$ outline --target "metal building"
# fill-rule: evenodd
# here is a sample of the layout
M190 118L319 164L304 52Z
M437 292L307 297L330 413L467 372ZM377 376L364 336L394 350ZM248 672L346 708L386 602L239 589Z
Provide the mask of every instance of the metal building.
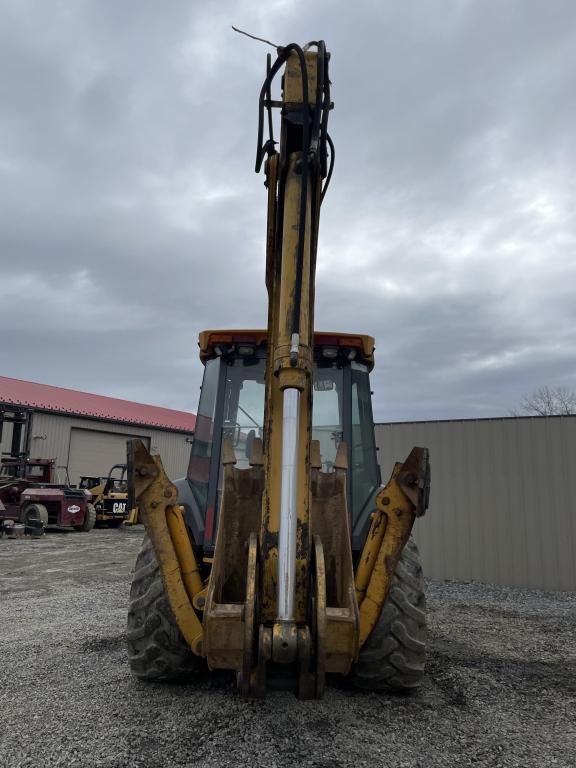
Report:
M576 416L552 416L377 424L376 433L382 475L387 478L395 461L404 459L414 445L429 447L432 472L430 510L415 525L415 538L421 549L425 571L429 577L477 581L555 590L576 590Z
M26 429L26 449L31 458L54 458L64 480L64 468L68 469L71 484L77 484L81 475L106 475L113 464L126 462L126 440L132 437L142 438L152 452L160 454L169 477L176 479L186 474L190 450L189 442L194 429L195 416L189 413L5 377L0 377L0 411L28 414ZM3 426L0 442L2 454L8 454L12 449L14 422L7 420Z

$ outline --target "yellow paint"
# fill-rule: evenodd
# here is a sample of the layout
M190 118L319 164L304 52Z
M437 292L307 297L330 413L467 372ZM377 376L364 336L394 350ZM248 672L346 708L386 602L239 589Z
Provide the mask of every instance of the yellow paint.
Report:
M292 53L287 62L284 78L284 90L283 97L286 104L296 103L301 104L303 99L302 86L302 78L300 61L296 53ZM309 102L313 102L315 97L317 76L317 53L314 51L304 52L306 62L308 86L308 96Z
M373 518L371 528L362 552L355 579L356 593L359 606L360 628L360 648L364 644L379 619L383 606L388 596L396 568L402 552L408 540L415 518L415 507L403 492L395 477L398 473L399 465L397 465L389 482L379 493L376 500L377 508Z
M202 625L193 607L189 593L182 574L179 555L187 571L187 577L192 585L197 583L194 568L195 559L190 541L185 531L187 542L177 533L175 545L171 535L168 520L178 529L178 513L172 516L177 500L177 490L167 477L159 456L151 456L141 440L134 440L134 474L135 490L141 517L154 548L167 598L179 628L193 652L198 655L202 655Z
M179 563L181 575L186 587L189 596L191 600L203 590L203 583L193 550L190 541L184 517L184 510L182 506L176 505L167 509L166 516L169 531Z
M276 617L278 548L277 543L280 519L280 499L282 448L282 389L293 386L300 390L297 503L299 539L297 549L295 599L295 622L306 622L307 614L309 571L309 541L302 538L308 530L310 499L310 478L309 465L311 430L312 323L313 307L310 249L311 239L311 194L309 194L306 220L300 319L300 340L297 366L291 366L290 351L292 342L291 320L293 312L297 262L301 176L297 171L298 154L293 154L286 177L283 227L282 260L279 279L272 280L269 312L270 332L268 343L268 373L266 382L265 439L266 446L265 467L265 483L261 532L262 548L262 621L273 622ZM270 270L276 276L279 270L273 263Z
M387 515L378 508L373 512L371 525L357 567L355 578L356 597L359 607L363 600L379 554L387 525ZM404 495L395 480L402 466L402 463L396 463L390 479L380 495L382 500L382 509L396 507L404 501ZM383 503L387 498L388 504Z

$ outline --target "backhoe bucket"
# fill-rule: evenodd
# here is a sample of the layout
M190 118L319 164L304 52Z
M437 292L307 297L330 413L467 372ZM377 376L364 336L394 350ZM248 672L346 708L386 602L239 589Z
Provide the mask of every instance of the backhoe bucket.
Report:
M264 477L263 469L259 464L244 470L235 468L233 452L229 444L225 449L223 497L216 544L204 617L204 650L210 667L234 669L243 695L264 696L267 673L270 668L291 679L301 698L322 697L326 672L347 673L356 658L359 634L359 616L355 593L346 498L345 444L341 445L334 472L324 473L317 466L311 473L312 519L312 543L309 619L306 623L281 622L263 623L259 614L259 575L261 567L258 538Z
M237 469L234 465L235 459L230 445L224 447L224 481L217 537L204 614L204 650L210 669L222 668L236 670L239 685L243 691L248 692L251 671L254 665L254 654L256 647L257 553L258 549L257 532L259 525L264 478L262 465L252 466L248 469Z

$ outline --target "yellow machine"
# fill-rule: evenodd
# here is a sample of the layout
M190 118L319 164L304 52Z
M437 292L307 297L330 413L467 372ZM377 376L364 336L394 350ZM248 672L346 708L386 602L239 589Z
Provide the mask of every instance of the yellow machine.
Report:
M79 487L89 490L91 494L96 513L96 525L106 525L110 527L119 527L131 517L135 511L128 506L128 487L126 475L126 464L115 464L111 468L107 477L81 475Z
M264 696L268 682L279 679L304 698L321 697L327 673L349 674L357 685L371 689L412 689L421 682L425 655L425 604L422 571L410 534L415 518L425 512L430 485L427 449L414 448L405 462L395 465L390 480L382 486L376 455L369 375L373 365L374 340L367 335L314 332L315 269L320 208L332 173L334 150L327 128L331 102L327 52L322 40L302 48L294 43L280 49L260 91L257 172L264 161L268 202L266 283L269 299L267 330L210 330L199 335L200 354L205 370L188 475L174 485L166 478L160 458L149 454L140 440L131 441L128 462L147 535L136 564L128 618L128 651L132 671L142 679L181 679L203 668L234 670L240 691L247 696ZM283 66L282 99L272 100L271 82ZM274 141L272 110L280 107L281 123L279 149ZM262 143L266 112L270 138Z

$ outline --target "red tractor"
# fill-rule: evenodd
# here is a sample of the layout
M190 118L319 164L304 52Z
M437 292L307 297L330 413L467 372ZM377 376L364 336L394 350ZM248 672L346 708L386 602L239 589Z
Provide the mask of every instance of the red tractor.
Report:
M71 527L79 531L89 531L94 527L96 514L95 509L91 502L93 496L88 490L72 487L69 482L61 483L55 482L55 461L51 459L3 459L0 464L0 523L4 524L8 520L22 524L32 529L44 528L50 526Z

